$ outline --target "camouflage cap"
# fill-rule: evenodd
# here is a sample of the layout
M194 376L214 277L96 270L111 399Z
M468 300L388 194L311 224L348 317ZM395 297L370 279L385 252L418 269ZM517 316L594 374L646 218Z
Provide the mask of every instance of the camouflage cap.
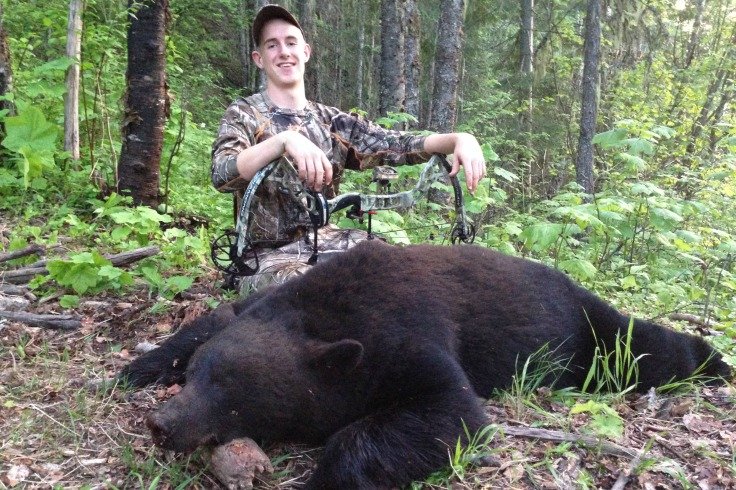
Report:
M259 10L254 19L252 26L252 35L255 46L259 46L261 41L261 33L266 23L275 19L281 19L298 28L304 35L302 28L297 20L287 9L275 4L271 4L263 7Z

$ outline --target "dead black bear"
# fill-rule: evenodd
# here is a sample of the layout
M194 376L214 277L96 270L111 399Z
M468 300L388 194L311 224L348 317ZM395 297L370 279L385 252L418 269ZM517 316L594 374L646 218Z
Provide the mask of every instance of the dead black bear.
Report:
M260 442L294 441L326 445L324 454L307 486L314 489L391 488L420 479L448 463L448 450L464 433L464 423L472 434L485 423L479 399L509 386L517 365L547 343L556 356L571 359L557 381L557 386L580 386L591 364L597 341L613 351L617 333L625 337L630 319L558 272L540 264L473 246L454 247L414 246L403 248L366 241L350 251L314 267L307 275L207 314L125 368L120 375L136 387L155 382L186 382L183 390L147 419L156 444L180 452L245 436ZM689 376L702 366L704 375L730 377L730 369L704 340L638 319L634 324L631 344L634 355L645 354L639 362L639 389L645 389Z

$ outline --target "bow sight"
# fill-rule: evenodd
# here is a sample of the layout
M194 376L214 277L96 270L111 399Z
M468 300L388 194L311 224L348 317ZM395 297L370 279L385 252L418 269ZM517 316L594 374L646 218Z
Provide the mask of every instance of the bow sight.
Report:
M345 193L328 200L320 193L306 189L302 184L292 163L285 157L271 163L257 172L245 190L237 217L236 228L220 236L212 243L211 256L214 263L219 269L231 276L249 276L255 274L259 269L258 244L251 240L249 230L250 209L257 189L266 178L270 176L278 165L284 165L284 176L277 179L280 191L290 196L295 205L302 207L309 214L313 231L313 254L308 263L314 263L317 259L317 230L327 224L332 214L348 207L348 217L361 218L367 213L369 222L369 235L371 214L375 211L410 207L423 195L427 194L431 185L445 177L449 178L454 192L455 222L450 233L451 243L472 243L475 238L475 227L467 221L462 191L457 176L448 177L452 167L444 155L434 154L420 172L417 184L412 189L391 194L375 194ZM397 176L395 170L390 167L376 167L372 178L379 184L379 188L388 189Z

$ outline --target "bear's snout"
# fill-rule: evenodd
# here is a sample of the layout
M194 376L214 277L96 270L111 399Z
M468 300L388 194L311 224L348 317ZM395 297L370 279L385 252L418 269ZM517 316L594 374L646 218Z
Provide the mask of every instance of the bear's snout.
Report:
M149 415L146 419L146 424L151 433L154 444L155 444L161 447L167 447L167 441L169 440L170 428L162 416L157 412Z

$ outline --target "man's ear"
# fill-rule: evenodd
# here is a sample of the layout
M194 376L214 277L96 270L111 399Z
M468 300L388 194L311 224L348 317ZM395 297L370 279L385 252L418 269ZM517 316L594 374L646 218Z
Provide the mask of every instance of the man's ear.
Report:
M251 55L253 60L258 67L259 69L263 69L263 67L262 58L260 53L258 50L254 50Z
M311 48L310 44L306 43L304 49L306 50L304 51L305 55L305 62L309 61L309 60L311 57Z
M346 374L354 370L362 361L364 349L361 343L352 339L344 339L336 342L313 344L307 347L308 360L309 365L327 374Z

